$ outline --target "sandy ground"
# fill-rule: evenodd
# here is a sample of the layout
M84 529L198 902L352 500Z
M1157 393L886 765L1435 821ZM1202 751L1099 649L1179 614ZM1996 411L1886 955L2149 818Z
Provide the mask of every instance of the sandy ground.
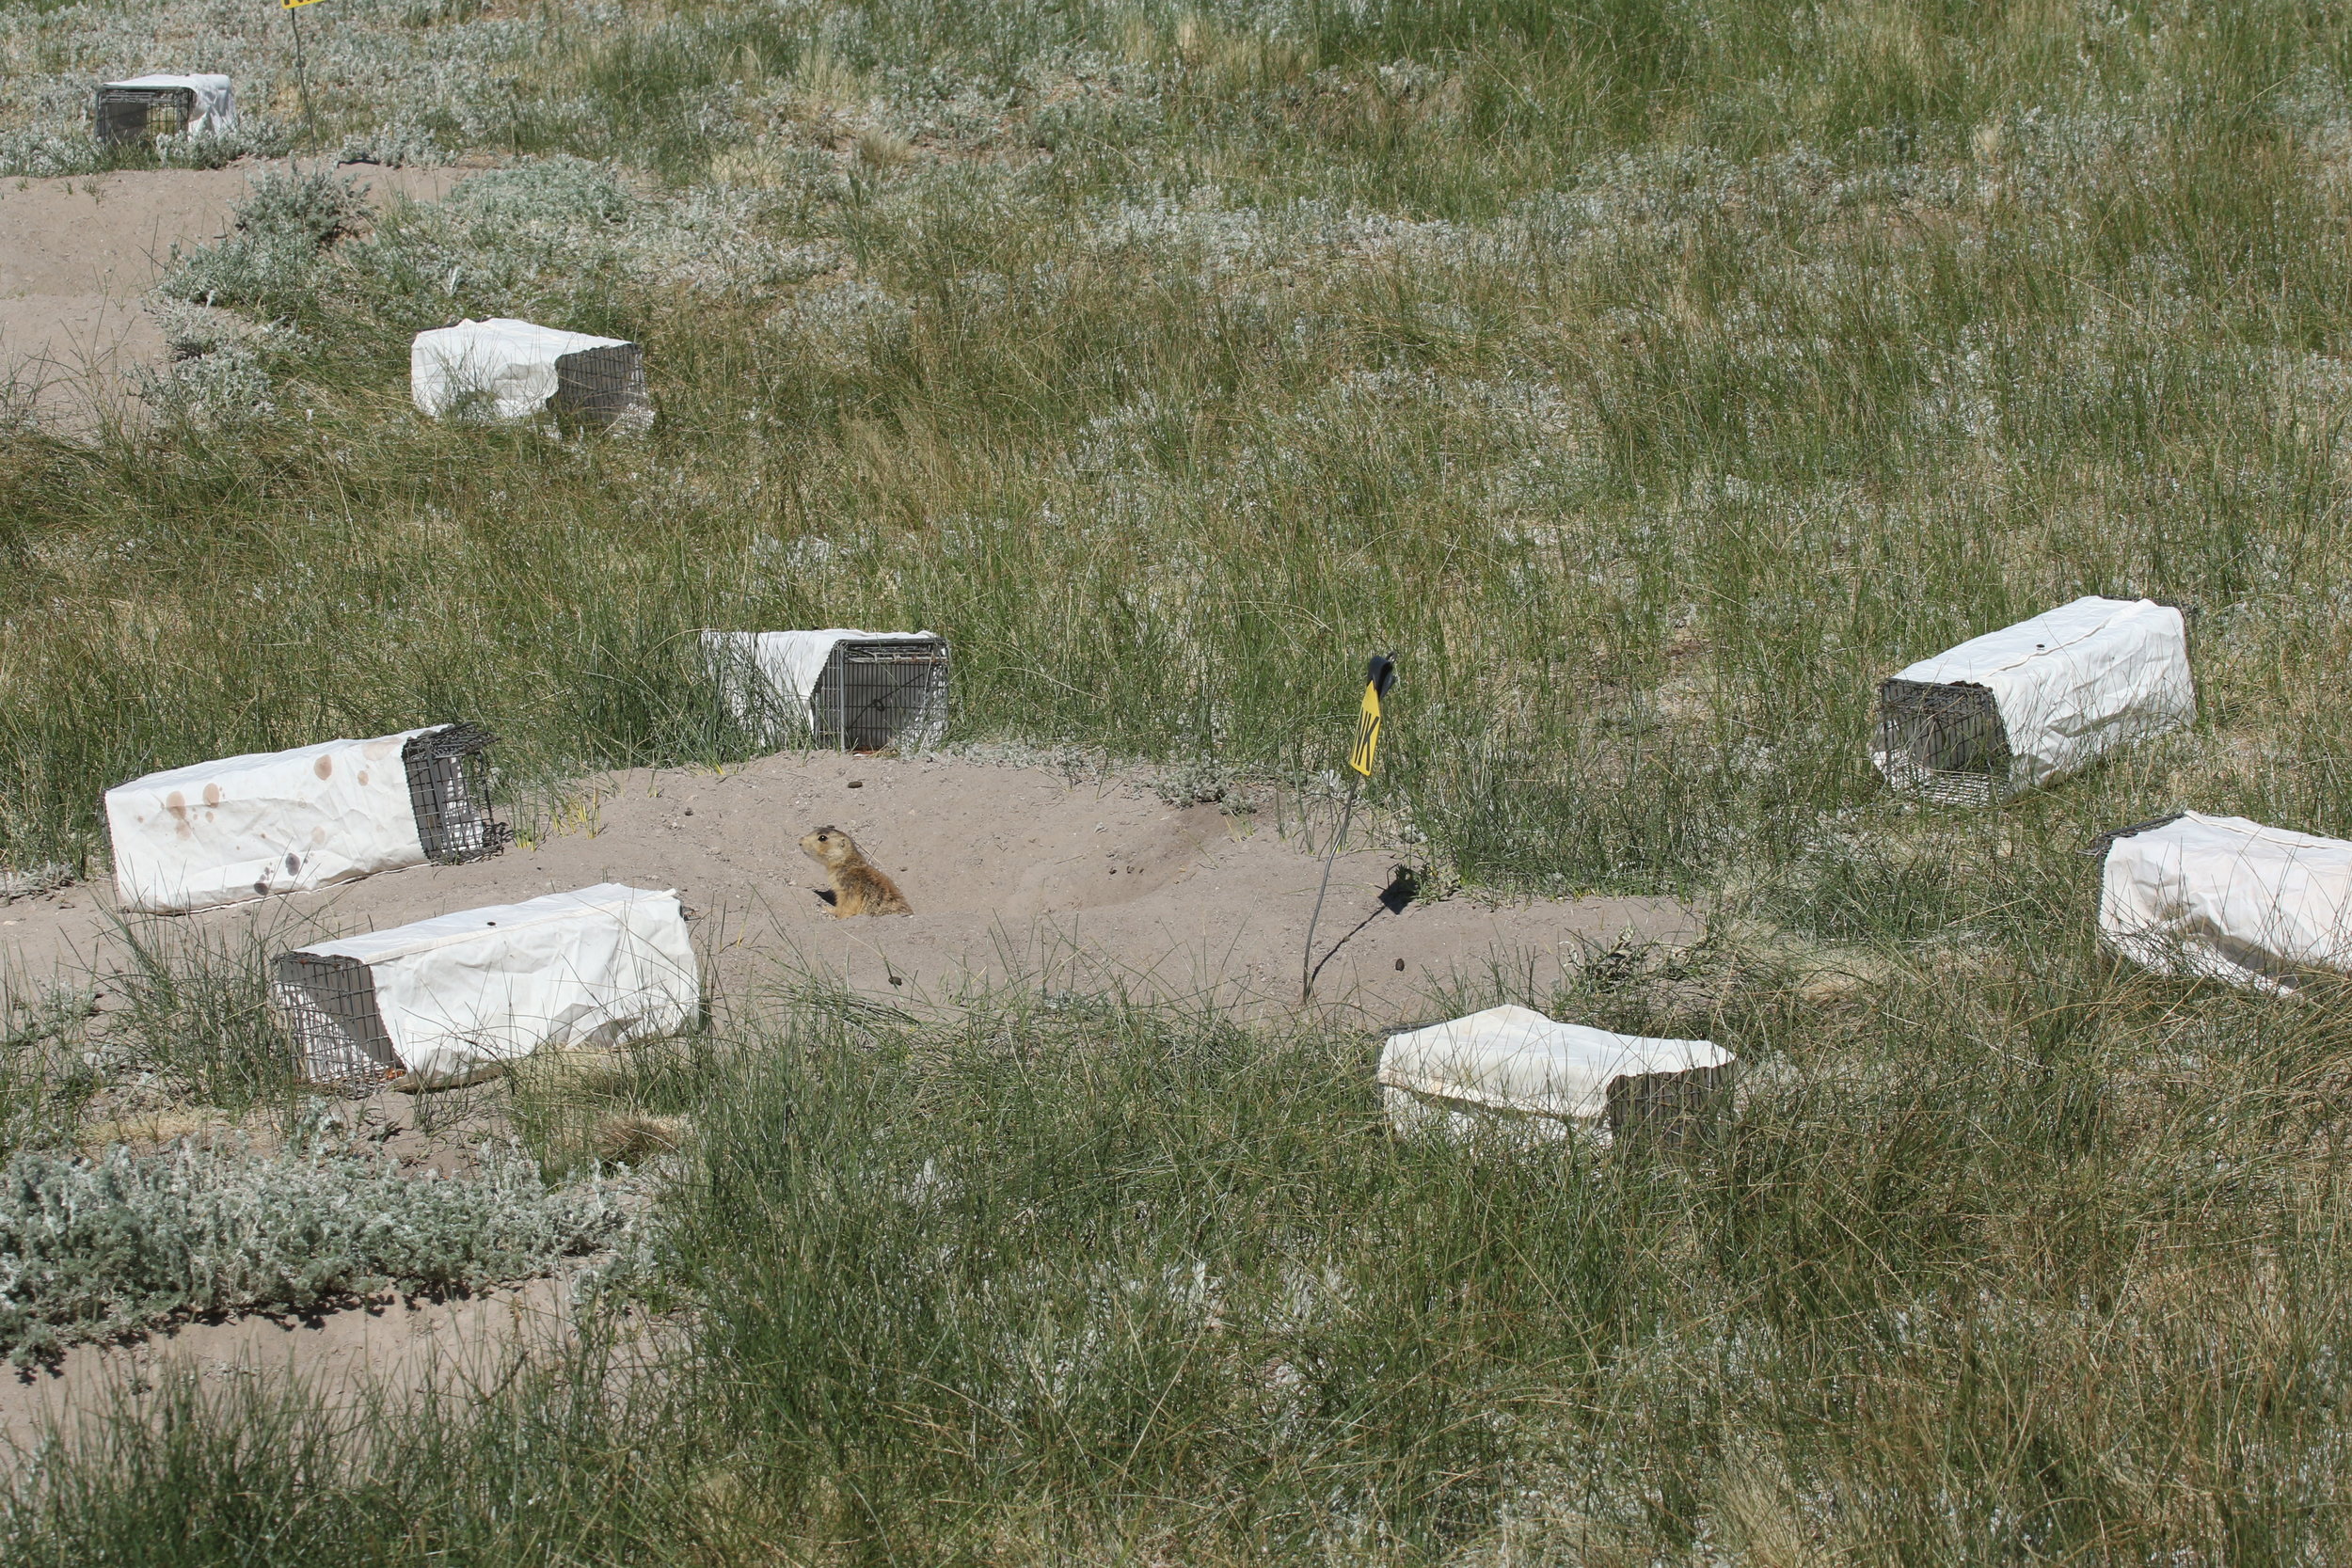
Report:
M1119 987L1158 1000L1211 999L1247 1010L1293 1006L1321 865L1298 836L1279 836L1267 813L1234 816L1213 805L1173 808L1136 782L1073 783L1050 769L954 758L892 759L791 752L720 771L641 771L597 777L554 816L547 836L480 863L416 869L159 922L230 951L267 950L607 880L682 893L720 1005L757 1006L761 990L803 974L829 974L875 997L946 1002L972 984L1015 981L1079 990ZM1542 990L1569 964L1623 940L1683 946L1701 935L1697 916L1670 898L1602 897L1496 905L1459 896L1388 910L1380 901L1399 857L1369 847L1339 858L1318 939L1317 1003L1375 1027L1426 1014L1440 990L1491 983L1498 970ZM101 880L0 906L0 980L18 991L103 975L122 961L111 884ZM838 920L818 895L825 874L797 847L802 834L825 824L843 828L900 884L914 914Z
M52 1366L0 1370L0 1464L24 1455L47 1433L70 1442L113 1416L130 1413L169 1379L191 1376L208 1396L230 1395L267 1380L294 1380L338 1410L360 1411L372 1398L405 1399L428 1388L461 1400L510 1374L518 1355L538 1355L567 1342L571 1321L562 1283L542 1279L440 1301L392 1297L310 1317L244 1316L224 1321L188 1323L135 1343L74 1346Z
M875 998L951 1003L961 987L1007 982L1219 1002L1263 1015L1296 1005L1301 947L1321 868L1301 839L1277 833L1269 813L1234 816L1211 804L1174 808L1136 782L1073 783L1054 770L963 759L894 759L788 752L722 771L638 771L593 779L552 818L546 837L471 865L422 868L150 924L258 959L317 935L367 929L609 879L683 892L718 1006L756 1010L771 988L827 974ZM1484 1001L1500 972L1544 989L1563 968L1624 940L1680 946L1702 934L1694 912L1665 898L1591 898L1491 906L1462 897L1383 907L1396 855L1369 848L1339 859L1317 947L1327 952L1315 999L1343 1026L1371 1029L1447 1015L1451 987ZM137 1345L76 1348L56 1370L0 1379L0 1435L25 1440L45 1414L76 1418L109 1407L113 1388L151 1386L175 1358L223 1388L263 1369L287 1368L342 1396L375 1379L396 1390L415 1387L454 1343L501 1338L554 1305L542 1282L455 1303L335 1312L309 1323L259 1318L194 1326ZM102 881L0 904L0 982L22 995L45 984L103 984L123 960L111 886ZM818 896L823 872L797 847L801 834L824 824L846 829L902 887L915 913L839 921ZM441 1164L414 1127L416 1101L388 1092L354 1108L390 1125L419 1162ZM430 1098L449 1120L466 1120L463 1091Z
M69 434L124 404L128 373L161 361L166 349L160 332L141 306L177 245L189 248L229 233L232 208L262 172L289 166L284 161L250 161L221 169L127 171L72 178L0 180L0 382L48 425ZM337 170L377 199L393 192L426 200L439 198L470 168L421 169L347 166Z

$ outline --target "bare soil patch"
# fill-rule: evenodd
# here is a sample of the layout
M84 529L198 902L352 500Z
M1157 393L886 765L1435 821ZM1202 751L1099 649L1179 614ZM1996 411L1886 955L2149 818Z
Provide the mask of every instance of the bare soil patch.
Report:
M161 363L167 351L161 332L141 304L168 263L174 245L189 248L219 240L230 231L234 208L261 175L291 166L286 161L248 160L224 168L134 170L89 176L0 180L0 388L13 388L13 400L54 427L71 432L124 406L130 373ZM470 171L467 168L388 168L360 165L338 169L376 202L393 194L435 200Z
M70 1441L94 1422L133 1410L173 1377L193 1376L209 1398L266 1379L292 1379L334 1408L358 1413L372 1401L402 1402L427 1392L461 1399L511 1374L517 1357L541 1354L567 1342L572 1321L563 1282L539 1278L510 1287L440 1299L390 1296L308 1316L250 1315L188 1323L133 1342L74 1345L54 1363L27 1369L0 1368L0 1465L31 1449L47 1433Z
M723 1006L757 1007L762 990L803 975L829 974L875 998L951 1002L960 988L1020 980L1069 990L1120 987L1142 998L1210 1001L1248 1011L1292 1006L1321 866L1305 839L1279 834L1266 815L1232 816L1215 805L1171 806L1134 779L1073 783L1050 768L955 758L898 759L790 752L722 770L634 770L589 780L539 840L484 862L379 876L330 889L175 918L235 941L291 946L319 935L369 929L606 880L680 890L692 911L706 969ZM1681 947L1703 934L1697 913L1669 897L1593 897L1495 903L1461 896L1383 907L1399 855L1370 847L1340 856L1318 938L1317 1004L1378 1026L1420 1015L1446 988L1489 984L1498 970L1541 990L1572 965L1622 941ZM103 976L119 962L112 886L103 880L0 906L0 970L18 984ZM825 824L844 828L905 892L914 914L840 920L820 897L824 874L797 846L802 834Z

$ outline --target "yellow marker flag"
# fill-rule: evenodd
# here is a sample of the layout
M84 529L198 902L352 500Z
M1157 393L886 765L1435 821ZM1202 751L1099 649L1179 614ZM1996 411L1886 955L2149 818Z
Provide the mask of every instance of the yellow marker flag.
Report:
M1368 659L1366 671L1367 685L1360 704L1359 720L1348 761L1349 767L1366 780L1372 776L1383 722L1382 700L1395 675L1396 662L1393 655L1381 655Z
M1378 683L1367 683L1362 698L1355 736L1348 761L1349 767L1367 779L1372 775L1382 725L1382 712Z
M282 0L282 8L291 9L309 4L316 3L316 0Z
M1397 660L1393 655L1375 655L1366 662L1367 682L1359 705L1359 719L1347 765L1365 781L1372 776L1383 722L1383 697L1395 676ZM1339 825L1327 843L1323 876L1308 927L1301 970L1301 1003L1311 1000L1318 966L1313 963L1314 938L1339 849L1346 838L1358 797L1359 785L1350 784Z

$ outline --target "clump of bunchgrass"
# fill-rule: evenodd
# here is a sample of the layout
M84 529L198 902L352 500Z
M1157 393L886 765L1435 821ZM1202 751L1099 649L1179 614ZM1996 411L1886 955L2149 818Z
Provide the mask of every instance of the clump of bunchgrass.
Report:
M717 1066L712 1039L701 1035L652 1041L608 1051L547 1051L516 1064L507 1081L505 1122L552 1174L584 1167L636 1164L685 1148L691 1130L690 1117L703 1101Z
M163 297L211 308L237 309L265 324L308 315L324 252L338 240L358 230L365 214L365 202L352 183L322 171L297 174L271 170L259 177L235 210L234 232L216 244L199 247L178 259L158 286Z
M260 1105L287 1105L299 1081L300 1064L291 1037L272 1010L266 975L275 932L261 929L240 939L161 918L134 916L121 922L117 933L124 962L116 984L126 1005L108 1018L107 1055L119 1069L148 1078L175 1098L235 1112Z
M464 1341L403 1383L358 1376L342 1388L315 1388L274 1370L226 1380L193 1365L166 1366L149 1386L96 1393L22 1451L0 1509L0 1553L28 1568L59 1568L97 1562L252 1559L257 1527L270 1531L265 1552L396 1561L421 1557L516 1561L551 1552L587 1562L748 1561L774 1548L755 1483L723 1442L690 1448L648 1441L651 1427L679 1431L665 1416L673 1401L646 1372L644 1348L635 1338L603 1335L494 1345Z
M316 169L308 173L267 171L255 181L237 209L234 221L237 231L256 241L307 242L315 250L359 230L366 214L366 202L351 180Z
M68 984L27 984L12 976L0 980L0 1158L25 1148L53 1148L71 1145L81 1112L106 1082L93 1049L91 1023L97 998L88 988Z

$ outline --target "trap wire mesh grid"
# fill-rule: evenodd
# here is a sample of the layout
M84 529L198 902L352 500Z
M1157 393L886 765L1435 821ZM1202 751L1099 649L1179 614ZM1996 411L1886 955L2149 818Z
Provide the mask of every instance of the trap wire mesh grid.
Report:
M2103 861L2116 842L2168 826L2182 819L2187 813L2176 812L2105 832L2094 837L2081 854L2084 858Z
M1723 1093L1732 1085L1735 1068L1729 1064L1671 1072L1622 1075L1611 1081L1606 1089L1606 1121L1613 1138L1645 1138L1667 1147L1679 1147L1692 1141L1699 1132L1708 1115L1724 1106Z
M836 643L816 683L810 707L815 742L849 751L876 751L886 747L919 748L935 744L945 733L948 701L949 652L945 641L914 639L845 641Z
M1887 758L1886 772L1891 784L1943 805L1988 806L2014 792L2009 738L1991 689L1971 683L1932 683L1889 678L1881 686L1877 750Z
M362 960L294 951L280 955L275 962L271 995L294 1037L307 1082L364 1096L402 1069L380 1014L372 972Z
M594 426L634 425L649 421L652 408L639 346L631 343L580 350L556 358L558 384L551 404L559 414L567 414Z
M94 135L101 143L133 142L183 132L196 116L196 92L185 87L134 87L108 86L96 88L92 107Z
M437 863L455 863L496 854L512 840L512 827L492 818L486 752L498 736L469 723L459 723L414 736L404 745L403 758L421 846L427 859Z

